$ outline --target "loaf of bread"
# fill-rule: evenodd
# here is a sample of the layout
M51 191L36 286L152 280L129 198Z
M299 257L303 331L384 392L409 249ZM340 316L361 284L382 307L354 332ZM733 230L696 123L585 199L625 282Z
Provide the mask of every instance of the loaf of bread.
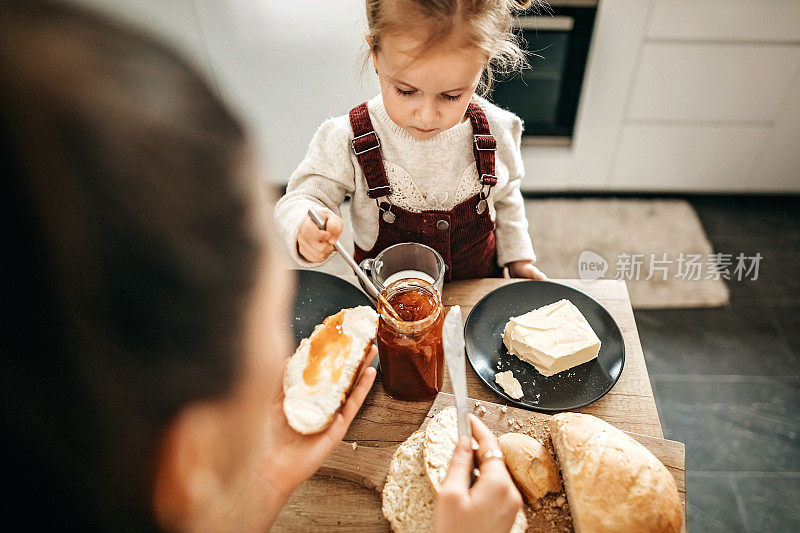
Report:
M303 339L295 352L288 361L284 378L284 395L283 409L290 427L302 434L313 434L323 431L328 427L343 404L369 353L377 328L378 315L370 306L361 306L340 311L328 317L317 326L309 338Z
M561 491L561 479L558 466L550 452L535 438L521 433L506 433L498 438L502 453L508 469L527 502L532 504L550 492L556 493Z
M576 533L677 532L681 530L683 517L682 507L674 479L667 469L650 451L620 430L593 416L579 413L562 413L552 417L549 423L553 443L560 465Z
M435 493L440 491L448 470L451 459L458 441L457 412L455 407L447 407L435 415L426 428L423 443L424 468ZM512 533L524 532L527 528L527 522L524 512L520 511L511 530Z

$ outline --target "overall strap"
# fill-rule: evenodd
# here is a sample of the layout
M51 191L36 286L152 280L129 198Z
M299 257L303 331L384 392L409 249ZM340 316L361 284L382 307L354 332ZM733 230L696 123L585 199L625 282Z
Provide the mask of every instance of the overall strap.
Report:
M378 198L387 196L392 193L386 174L380 150L380 141L372 125L366 102L354 108L349 113L349 120L355 137L351 142L352 149L357 158L365 177L368 187L367 195L371 198Z
M484 112L478 104L471 102L467 108L467 112L473 131L473 152L481 182L485 186L491 187L497 184L497 180L495 173L495 153L497 145L496 140L490 131L488 121Z

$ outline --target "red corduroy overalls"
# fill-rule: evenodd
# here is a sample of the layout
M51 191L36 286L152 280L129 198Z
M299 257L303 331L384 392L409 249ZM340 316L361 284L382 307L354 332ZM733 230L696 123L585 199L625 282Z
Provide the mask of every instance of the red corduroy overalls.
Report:
M443 258L447 266L445 281L483 277L502 277L503 270L497 263L495 232L495 223L491 220L487 202L491 189L497 182L495 171L495 159L496 141L490 131L487 119L479 105L472 103L468 104L467 112L473 131L473 151L482 187L481 192L459 203L451 211L435 210L413 212L391 204L387 198L392 192L387 178L380 151L380 142L373 128L366 102L350 110L349 117L354 136L351 145L365 176L368 187L368 197L375 198L380 210L378 238L371 250L365 251L356 245L354 255L357 262L374 257L387 247L402 242L418 242L434 248Z

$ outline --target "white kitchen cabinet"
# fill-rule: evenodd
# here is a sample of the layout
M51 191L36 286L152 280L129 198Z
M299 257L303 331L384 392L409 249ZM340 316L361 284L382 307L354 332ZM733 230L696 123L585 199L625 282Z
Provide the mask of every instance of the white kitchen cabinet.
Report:
M755 45L741 44L648 42L644 44L638 72L634 79L632 97L627 119L653 121L708 121L745 123L750 122L770 123L776 118L800 63L800 45L764 44Z
M566 189L576 191L733 192L800 192L800 0L649 0L633 4L627 0L601 0L572 146L569 150ZM547 176L527 177L523 187L529 190L548 190ZM544 156L531 151L525 158L526 165L533 166Z
M655 0L646 37L649 40L745 41L794 42L800 41L800 1L796 0Z
M555 182L565 188L573 190L601 190L605 188L623 123L630 81L636 71L638 52L647 21L648 3L641 0L606 0L600 2L595 23L589 57L581 94L572 145L568 150L570 168L568 180ZM534 181L530 171L521 185L528 190L540 190L553 181L547 175L538 175ZM523 147L523 156L527 169L535 165L539 154L531 147Z
M665 124L647 125L627 124L623 129L617 158L610 185L614 189L661 191L679 190L696 192L700 191L747 190L752 188L752 171L769 132L769 128L765 127L718 125L677 125Z
M800 71L795 78L786 101L769 132L752 173L752 189L763 191L793 191L800 192Z

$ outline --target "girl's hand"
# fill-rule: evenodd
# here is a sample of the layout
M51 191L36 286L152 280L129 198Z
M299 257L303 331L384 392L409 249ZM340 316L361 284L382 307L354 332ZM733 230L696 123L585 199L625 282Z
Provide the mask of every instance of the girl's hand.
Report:
M297 247L299 255L307 261L314 263L321 262L328 258L334 250L334 244L342 233L343 225L341 217L327 211L319 213L326 222L326 230L320 230L314 222L309 217L304 217L297 234Z
M507 264L509 275L512 278L525 278L535 280L548 280L548 277L536 267L528 260L511 262Z
M522 499L510 476L502 459L492 458L482 461L479 467L480 475L473 486L469 488L470 474L473 469L473 452L468 438L462 437L454 452L448 472L436 501L436 507L434 513L434 531L484 532L489 531L508 532L514 523L516 516L522 505ZM500 449L496 438L484 424L472 414L470 417L473 435L480 446L476 456L481 459L489 450L498 454Z
M378 349L373 346L364 364L364 368L358 377L345 403L329 428L321 433L313 435L303 435L296 432L288 425L283 410L283 395L273 401L270 416L270 447L265 452L263 474L278 493L286 498L304 481L315 473L342 439L369 392L376 376L376 370L369 366Z

